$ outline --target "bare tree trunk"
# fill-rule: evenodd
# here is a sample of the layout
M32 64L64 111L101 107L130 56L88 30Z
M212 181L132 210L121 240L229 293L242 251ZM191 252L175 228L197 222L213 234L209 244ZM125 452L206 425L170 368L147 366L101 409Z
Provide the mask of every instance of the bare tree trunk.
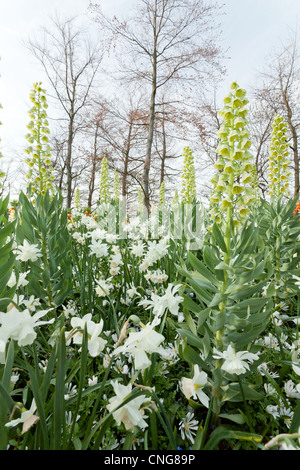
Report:
M127 144L125 154L123 170L122 181L122 194L123 198L126 198L127 194L127 184L128 170L129 156L131 144L132 125L133 125L132 121L130 121L130 123L128 133Z
M161 159L160 178L160 186L161 186L165 178L165 161L167 157L166 153L167 149L166 142L165 120L164 116L164 112L163 110L162 125L162 155Z
M294 196L296 197L299 193L299 167L298 144L298 139L297 132L293 123L293 115L292 110L287 97L285 88L283 89L281 76L280 78L281 90L283 101L287 111L287 121L292 137L293 146L291 148L293 152L294 170Z
M89 184L89 191L88 200L87 204L90 209L92 205L92 199L94 191L95 183L96 164L96 159L94 155L92 163L91 176Z
M149 123L149 127L147 140L146 153L144 164L143 182L144 198L144 203L149 215L150 211L150 203L149 182L149 178L151 163L151 159L153 139L154 132L155 114L155 102L157 87L156 79L157 75L157 67L156 46L154 47L153 58L152 81L152 88L150 104Z
M67 152L66 161L67 183L67 207L71 209L72 197L72 156L73 132L73 119L71 118L69 123L68 130Z
M90 176L89 186L88 205L91 209L92 203L92 199L94 191L95 185L96 164L97 162L97 146L98 130L98 126L96 126L94 141L94 148L92 160L91 177Z
M59 182L59 185L58 185L61 192L63 191L63 181L65 170L65 165L64 165L61 170Z

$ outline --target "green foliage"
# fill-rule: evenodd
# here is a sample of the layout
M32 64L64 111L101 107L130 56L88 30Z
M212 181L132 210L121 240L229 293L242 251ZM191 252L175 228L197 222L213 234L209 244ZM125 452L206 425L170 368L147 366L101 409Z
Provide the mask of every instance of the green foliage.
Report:
M5 176L5 172L4 171L0 171L0 178L3 178ZM3 158L3 155L1 151L0 152L0 158ZM2 106L0 102L0 109L2 109ZM2 187L2 183L0 183L0 187ZM2 125L1 121L0 124L1 125ZM1 143L1 138L0 141Z
M0 449L28 450L178 450L255 450L277 449L286 446L299 447L300 410L299 405L300 348L299 344L300 226L296 201L278 197L268 202L257 198L254 167L249 150L251 143L247 129L245 92L235 82L221 112L224 122L219 134L217 173L211 201L217 210L201 210L202 221L201 232L195 235L200 241L192 251L187 235L197 223L194 164L191 149L185 148L184 194L181 202L176 191L170 216L170 231L164 232L165 186L161 185L158 217L154 207L149 220L144 217L142 192L138 191L137 214L132 219L118 210L119 182L115 171L114 196L110 197L107 159L102 159L99 203L95 214L81 206L79 188L75 190L74 208L65 210L61 194L41 187L36 192L21 193L12 210L7 197L0 202ZM43 90L37 85L32 99L37 111L44 109ZM124 228L125 237L109 230L113 221ZM183 223L184 233L176 234L176 220Z
M297 290L292 275L299 276L300 272L299 268L300 256L299 248L300 227L298 217L293 215L296 204L296 199L291 199L286 201L280 197L278 201L268 202L262 199L257 211L253 215L256 219L257 226L261 236L269 247L272 253L274 272L273 280L277 298L284 299L292 295L297 295Z
M225 402L235 400L240 393L239 388L235 391L234 384L234 379L220 369L217 362L213 358L213 349L224 350L231 344L235 351L246 350L251 351L250 346L265 329L269 322L273 306L272 294L263 292L273 273L272 257L269 249L258 234L253 222L247 222L233 240L230 263L226 263L222 260L221 251L226 247L224 238L216 223L213 227L212 232L205 242L202 252L197 257L192 253L188 253L188 259L191 270L178 266L179 272L184 275L188 286L195 294L195 300L185 297L184 305L186 322L185 327L177 330L184 341L182 352L183 356L191 365L198 354L198 364L213 377L213 384L216 397L220 406L215 411L218 415ZM253 394L249 395L253 400L256 396L253 389ZM249 387L244 385L244 393ZM258 393L256 400L260 397Z
M24 193L20 193L18 213L18 223L16 229L16 243L21 246L25 239L31 244L37 244L41 251L42 255L36 262L28 261L30 264L30 271L29 276L32 294L41 299L50 307L56 308L62 304L64 300L70 293L72 289L72 274L71 255L70 251L71 245L67 228L67 212L63 207L62 196L58 193L51 199L48 189L44 196L39 194L34 204ZM22 270L21 262L18 262L17 269Z
M8 196L4 199L0 200L0 309L5 309L11 301L15 291L14 287L8 287L8 282L11 276L13 267L15 263L15 256L12 250L14 241L14 234L16 221L9 222L7 217L8 205Z

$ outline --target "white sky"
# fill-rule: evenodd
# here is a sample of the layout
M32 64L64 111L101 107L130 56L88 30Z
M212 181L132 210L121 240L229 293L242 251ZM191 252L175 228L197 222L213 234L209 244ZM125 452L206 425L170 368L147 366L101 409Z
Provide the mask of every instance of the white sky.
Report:
M29 101L28 97L33 83L42 80L44 88L48 88L41 70L23 44L28 38L30 34L37 34L40 28L46 25L50 16L56 11L63 16L82 15L86 17L89 0L0 0L0 102L4 108L0 112L0 119L3 125L0 127L1 149L6 158L6 162L14 158L15 151L21 153L26 144L24 137L28 120ZM261 69L265 60L274 47L279 47L280 41L286 39L288 26L295 30L300 14L300 0L219 0L220 4L225 3L224 11L226 15L221 18L224 42L223 47L230 47L228 54L231 58L226 64L228 72L224 82L225 94L231 82L235 80L244 88L253 84L256 74L255 69ZM134 0L97 0L104 10L117 16L122 12L126 12ZM95 28L95 24L91 24L91 28Z

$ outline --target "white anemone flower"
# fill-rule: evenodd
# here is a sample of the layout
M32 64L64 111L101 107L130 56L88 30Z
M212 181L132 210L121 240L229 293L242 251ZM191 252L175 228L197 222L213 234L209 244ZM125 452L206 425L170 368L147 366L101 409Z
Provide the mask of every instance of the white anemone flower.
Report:
M284 390L287 396L287 397L299 399L300 398L300 394L296 387L295 386L294 382L292 380L288 380L285 384L284 382Z
M27 240L25 239L22 245L16 248L15 252L19 255L15 258L18 260L23 261L25 262L29 260L34 262L35 261L40 257L42 257L42 254L37 244L29 244Z
M114 418L119 426L122 422L125 426L126 430L134 430L135 426L139 426L143 431L148 425L144 418L144 406L142 409L141 407L147 398L145 395L142 395L133 399L116 410L125 400L132 391L132 385L130 384L126 386L121 384L117 381L112 384L114 389L115 395L114 397L110 398L107 408L112 413Z
M93 375L93 377L92 378L88 378L88 385L91 386L96 385L98 382L98 377Z
M195 436L199 426L199 422L198 421L194 419L194 413L190 412L188 412L186 416L182 420L179 424L180 434L181 432L181 437L183 440L188 439L193 445L194 443L194 436Z
M292 278L295 279L295 285L299 286L300 288L300 277L296 276L297 275L292 275Z
M40 300L39 298L35 298L34 295L32 295L28 298L23 300L23 302L22 302L26 307L29 311L34 312L36 309L36 307L42 305L40 304Z
M192 379L184 377L182 378L181 385L182 392L183 392L187 399L193 398L194 400L198 399L205 407L209 408L209 397L204 393L203 389L208 382L207 375L204 371L200 371L199 366L196 364L194 367L194 374Z
M233 349L231 345L229 345L226 351L222 352L219 351L214 348L214 353L213 357L216 359L223 359L224 361L220 368L231 374L241 375L245 373L249 369L249 365L246 361L252 363L253 361L258 359L258 355L251 353L247 351L241 351L237 352Z

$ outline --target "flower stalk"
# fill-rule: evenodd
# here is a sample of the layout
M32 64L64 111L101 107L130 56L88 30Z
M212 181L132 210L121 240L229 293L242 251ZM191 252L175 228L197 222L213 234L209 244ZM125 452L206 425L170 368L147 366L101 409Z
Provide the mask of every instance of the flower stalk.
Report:
M25 137L30 145L24 151L29 155L25 161L29 165L29 170L26 176L28 178L31 189L31 194L36 197L38 194L45 195L46 191L53 189L52 181L54 177L52 174L53 170L51 162L51 148L49 144L49 136L50 132L47 117L47 107L46 90L41 87L41 82L34 84L30 96L32 106L29 112L30 121L27 127L29 130Z
M231 256L231 242L235 230L245 219L250 210L250 206L256 200L255 188L253 184L253 170L252 155L249 151L251 144L250 136L247 126L248 122L246 118L248 112L246 108L248 101L246 97L246 91L233 81L230 92L224 99L224 106L219 113L223 121L218 134L220 140L217 149L218 159L215 165L216 175L212 178L213 188L210 200L210 214L212 219L223 233L226 250L223 253L223 260L226 265L230 266ZM219 372L222 362L217 358L216 363L213 412L215 421L220 411L220 404L222 397L222 380ZM216 347L223 350L223 328L221 328L215 332ZM221 286L221 294L225 293L228 287L229 276L228 271L224 270L224 279ZM219 303L219 314L222 318L225 314L227 301L225 300Z

